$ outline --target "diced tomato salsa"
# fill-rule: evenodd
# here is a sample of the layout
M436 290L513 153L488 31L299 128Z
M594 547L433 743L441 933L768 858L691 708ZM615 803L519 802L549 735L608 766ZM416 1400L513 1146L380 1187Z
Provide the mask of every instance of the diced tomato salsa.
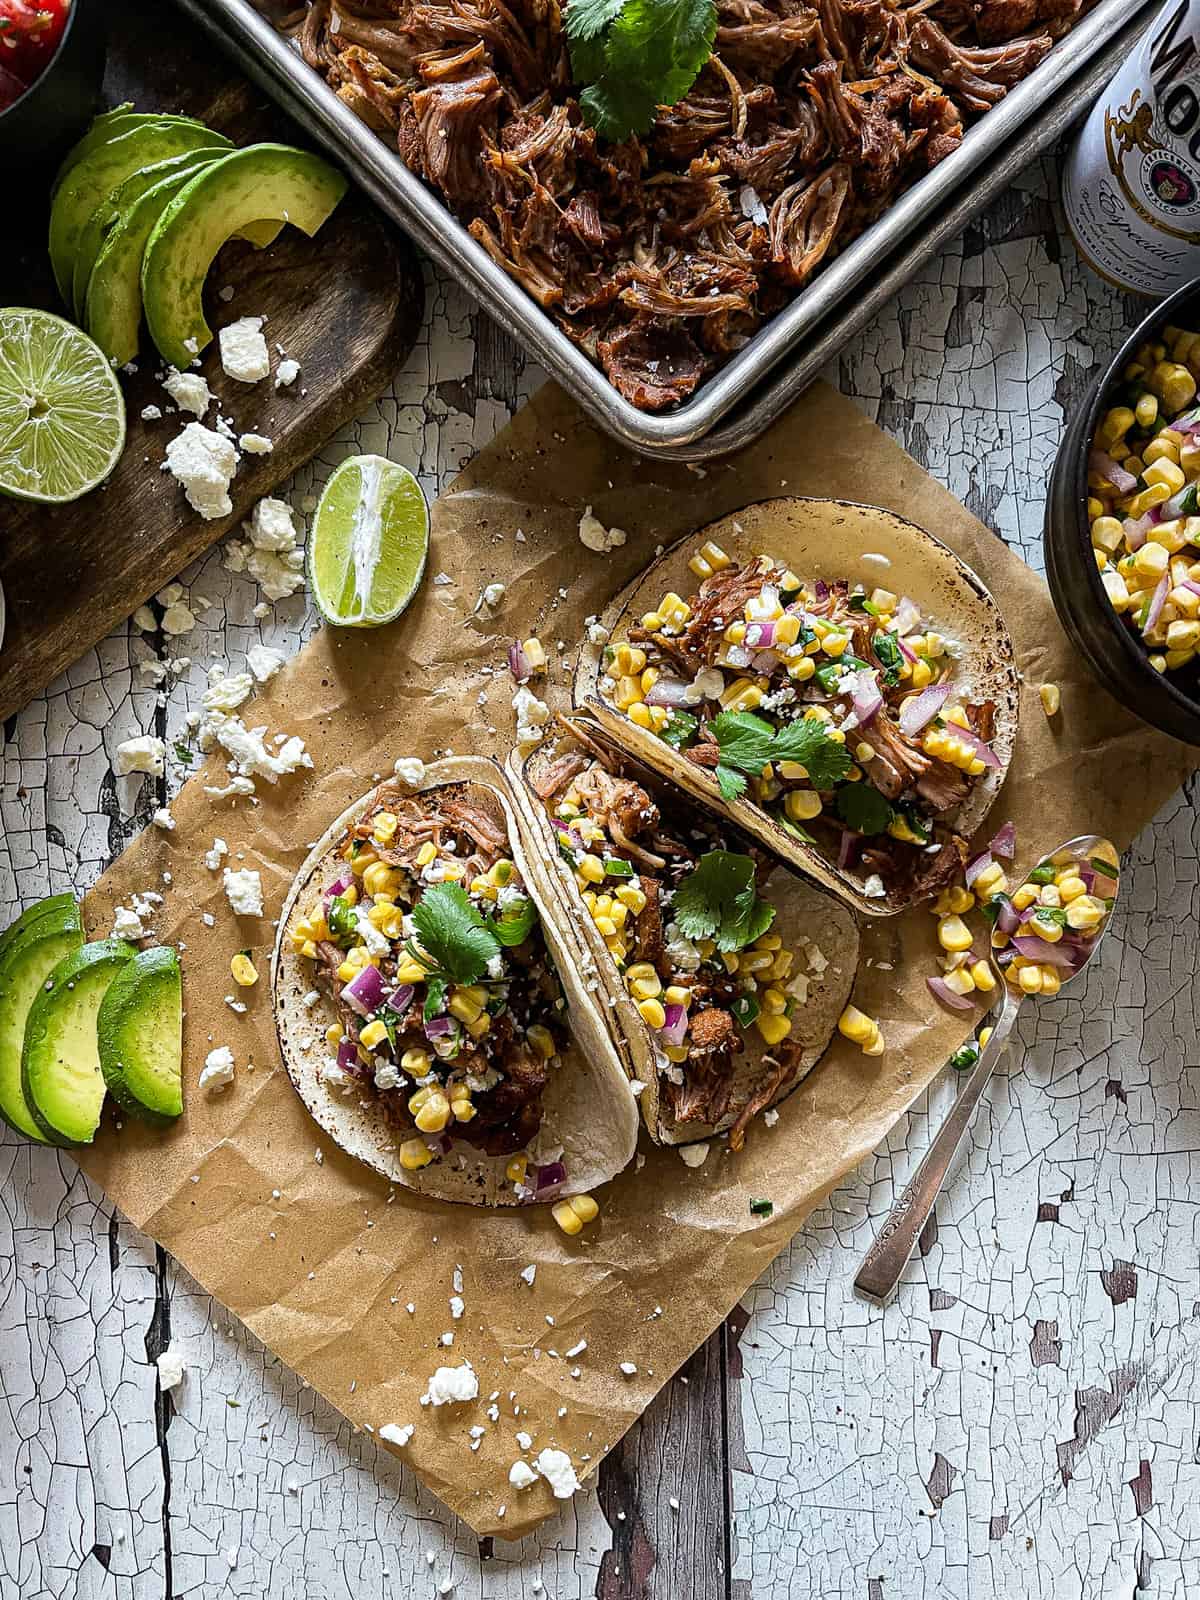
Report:
M54 56L66 26L71 0L0 0L0 112L19 99L41 74Z

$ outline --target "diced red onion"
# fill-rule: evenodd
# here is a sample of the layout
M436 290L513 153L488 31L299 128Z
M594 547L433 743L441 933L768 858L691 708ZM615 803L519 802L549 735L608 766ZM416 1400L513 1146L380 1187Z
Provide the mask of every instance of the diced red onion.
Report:
M1074 968L1076 961L1071 950L1062 950L1059 945L1036 936L1019 934L1013 936L1011 943L1014 949L1021 955L1027 959L1061 968Z
M837 865L843 869L849 866L857 848L858 836L848 830L843 830L839 848Z
M1193 593L1200 595L1200 585L1190 578L1184 580L1180 586L1187 589Z
M537 1168L535 1186L535 1193L538 1198L543 1200L552 1198L566 1181L567 1173L564 1163L560 1160L548 1163Z
M407 1011L413 1000L415 993L415 987L410 984L403 984L396 988L387 998L387 1003L390 1009L400 1015Z
M996 924L997 931L1010 935L1015 933L1020 924L1020 914L1007 897L1000 896Z
M930 977L925 980L930 990L938 1000L952 1010L963 1012L973 1011L974 1003L964 996L957 993L940 977Z
M1109 482L1122 495L1130 494L1136 489L1137 479L1101 450L1093 448L1089 455L1088 462L1089 470Z
M956 724L952 728L953 736L967 743L984 763L995 770L1000 770L1001 762L989 745L970 730Z
M682 1045L687 1029L688 1017L686 1008L682 1004L670 1003L665 1006L665 1023L658 1033L664 1044L676 1047Z
M1077 874L1084 885L1087 892L1091 893L1095 882L1096 874L1091 868L1085 867L1078 867Z
M1160 507L1156 508L1159 512L1159 520L1173 520L1184 514L1187 501L1195 492L1195 485L1191 483L1185 483L1184 487L1171 496Z
M338 1067L343 1069L358 1066L357 1042L345 1037L339 1044L336 1058Z
M349 872L344 872L325 890L323 898L326 903L339 896L353 883L353 875Z
M899 601L895 616L897 635L907 635L921 620L921 610L908 596L902 596Z
M448 1016L439 1016L425 1022L424 1027L425 1036L430 1039L441 1037L448 1033L453 1032L457 1025L456 1020Z
M1151 529L1155 525L1152 516L1148 513L1136 519L1126 517L1122 522L1122 529L1126 544L1129 550L1135 552L1142 547Z
M989 867L994 864L990 850L986 850L968 863L965 870L965 881L967 888L971 888L978 877Z
M911 736L921 731L938 713L950 695L951 689L949 682L943 682L929 687L907 698L900 707L899 725L902 732Z
M1142 631L1143 638L1147 637L1157 624L1162 613L1170 586L1170 579L1168 574L1164 573L1154 592Z
M755 653L751 658L749 664L750 670L756 674L763 675L768 675L779 662L779 658L773 651L764 649Z
M384 996L382 975L377 967L368 964L341 990L341 997L357 1014L366 1017L382 1003Z
M689 703L690 684L681 680L665 678L659 678L645 695L645 701L647 705L675 708L680 708Z
M819 601L825 601L829 595L829 586L822 580L816 580L814 584L814 596Z
M745 648L753 650L774 648L775 621L771 620L747 623L744 639Z
M896 634L892 635L899 650L906 660L911 664L915 664L919 658L903 638Z
M992 855L1010 861L1014 860L1016 844L1016 831L1015 824L1010 820L1004 823L989 843L988 848Z
M515 641L509 646L508 659L511 673L515 681L519 684L527 682L533 676L533 669L527 657L520 641Z

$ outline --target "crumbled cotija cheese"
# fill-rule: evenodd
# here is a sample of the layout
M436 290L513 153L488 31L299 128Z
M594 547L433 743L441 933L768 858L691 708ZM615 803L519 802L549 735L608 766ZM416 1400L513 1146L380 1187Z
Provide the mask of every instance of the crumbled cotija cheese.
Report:
M536 1482L537 1474L524 1460L517 1460L512 1464L509 1474L509 1483L518 1490L527 1488Z
M551 714L548 706L534 695L525 685L519 685L512 699L512 705L517 717L517 740L521 755L527 754L545 739L545 729L550 720Z
M570 1498L579 1487L578 1479L570 1457L563 1451L545 1447L534 1460L534 1468L550 1485L555 1498L564 1499Z
M476 1399L479 1393L477 1376L468 1361L457 1367L438 1367L429 1379L427 1392L421 1397L421 1404L439 1406L445 1404L463 1403Z
M162 739L149 735L144 735L122 742L116 748L116 772L118 776L127 776L135 773L146 774L157 777L165 773L165 745Z
M139 940L145 936L145 930L137 912L123 906L118 906L115 911L112 932L113 938L128 940Z
M234 1079L235 1064L232 1050L226 1045L214 1049L208 1053L199 1080L200 1089L220 1090L230 1085Z
M301 767L311 768L313 763L300 736L288 736L273 754L264 743L265 726L247 729L239 717L213 710L204 716L198 727L198 740L201 750L207 753L217 743L229 754L231 771L248 781L260 776L272 784ZM235 786L234 793L253 793L253 781L246 784Z
M255 869L232 869L225 867L223 874L223 885L227 900L235 913L240 916L262 917L263 905L261 874Z
M247 653L246 660L247 668L259 684L265 684L281 669L285 659L282 653L261 644L254 644Z
M228 846L225 840L218 837L214 839L212 847L205 853L204 864L211 871L216 871L220 869L223 856L228 856Z
M379 1430L378 1438L401 1447L407 1446L415 1430L414 1424L399 1426L390 1423L382 1426Z
M230 378L246 383L255 383L268 376L270 369L269 355L262 329L265 318L259 317L242 317L219 331L220 356L223 369Z
M287 387L294 383L300 372L300 364L292 358L285 358L280 361L276 371L275 388Z
M152 824L165 832L175 831L176 822L168 807L162 807L155 810L152 816Z
M299 544L291 509L284 501L265 496L256 505L249 521L243 524L247 541L230 540L223 551L223 563L227 570L236 573L247 573L256 580L269 600L276 601L288 597L304 587L304 554Z
M250 673L227 674L225 667L215 663L208 671L209 687L203 692L201 702L205 711L231 712L237 709L253 692L254 681Z
M425 781L426 771L425 764L422 759L414 756L398 758L394 764L394 774L404 783L412 787L417 787Z
M183 1355L176 1345L170 1344L157 1358L156 1363L160 1387L163 1392L175 1389L182 1383L185 1374L186 1366Z
M256 455L264 455L272 452L274 447L272 439L256 432L248 432L240 435L238 442L239 448L245 453Z
M578 529L580 541L589 549L598 553L608 553L626 543L627 535L625 531L617 527L607 528L592 514L592 507L588 505L580 519Z
M197 373L179 371L172 367L162 385L181 410L189 411L198 418L203 418L214 398L204 377Z
M234 446L220 434L192 421L166 448L166 464L171 474L183 487L189 504L206 520L214 520L231 514L233 509L228 490L236 470L238 457Z

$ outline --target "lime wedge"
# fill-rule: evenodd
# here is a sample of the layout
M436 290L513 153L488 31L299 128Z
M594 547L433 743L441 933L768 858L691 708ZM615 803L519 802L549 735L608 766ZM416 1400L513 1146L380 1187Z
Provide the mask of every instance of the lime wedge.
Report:
M114 468L125 442L125 407L119 383L99 347L78 328L59 317L38 309L0 308L0 493L43 503L60 503L75 500L102 482Z
M322 492L308 543L308 576L314 599L324 619L335 626L374 627L394 620L406 609L424 575L429 541L429 512L419 484L408 470L378 455L350 457L337 468Z

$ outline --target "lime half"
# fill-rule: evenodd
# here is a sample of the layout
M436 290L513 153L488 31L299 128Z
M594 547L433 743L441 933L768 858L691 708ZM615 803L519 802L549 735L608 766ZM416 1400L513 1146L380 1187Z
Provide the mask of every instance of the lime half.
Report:
M406 609L424 574L429 543L429 518L426 500L414 476L405 468L374 454L349 458L339 466L324 487L308 542L308 573L313 596L325 621L337 626L374 627L394 620Z
M44 503L60 503L75 500L102 482L114 468L125 442L125 407L119 383L99 347L78 328L58 316L36 309L0 309L0 493Z

